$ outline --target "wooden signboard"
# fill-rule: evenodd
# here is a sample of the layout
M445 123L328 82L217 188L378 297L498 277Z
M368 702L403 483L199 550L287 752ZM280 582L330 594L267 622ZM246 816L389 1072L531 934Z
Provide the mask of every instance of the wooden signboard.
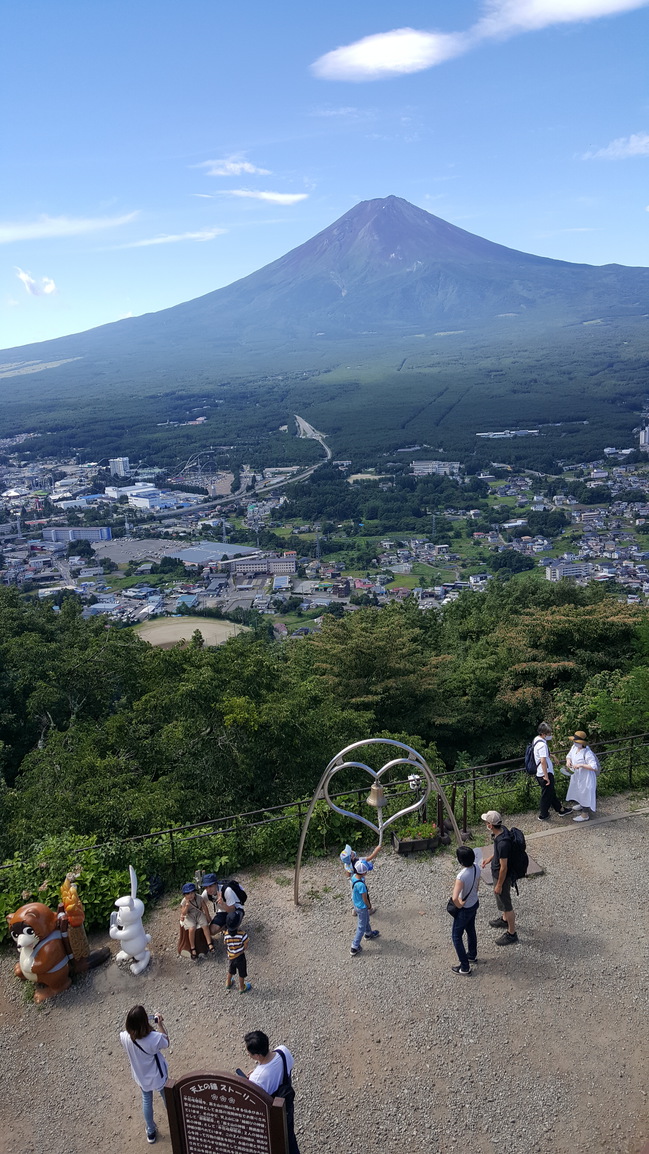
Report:
M273 1098L260 1087L242 1077L227 1073L191 1073L179 1079L168 1081L164 1089L168 1113L173 1154L288 1154L285 1099Z

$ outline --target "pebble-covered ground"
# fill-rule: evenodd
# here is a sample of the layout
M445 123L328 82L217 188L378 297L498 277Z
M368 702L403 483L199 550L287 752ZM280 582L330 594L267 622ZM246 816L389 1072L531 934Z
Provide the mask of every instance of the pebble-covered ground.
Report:
M450 854L403 859L386 850L370 882L380 937L354 959L348 954L354 922L342 869L337 859L309 863L302 873L302 905L292 906L292 872L282 867L240 877L250 893L245 924L250 934L250 994L224 993L224 949L195 963L176 957L177 908L165 900L148 920L155 955L149 972L137 979L113 962L79 981L73 989L41 1007L25 1003L9 951L0 954L0 1149L3 1154L72 1154L147 1149L137 1092L117 1037L129 1007L138 1001L164 1014L172 1041L170 1074L250 1067L241 1038L249 1029L264 1028L273 1044L286 1043L295 1055L296 1129L302 1154L366 1154L389 1148L411 1154L581 1154L638 1154L649 1137L649 1060L647 875L649 800L604 798L600 819L630 810L630 817L579 824L555 816L544 830L530 815L513 822L535 836L527 844L546 875L520 883L519 945L499 949L487 921L494 915L494 895L483 885L478 924L480 962L469 978L456 977L446 904L456 869ZM172 1149L161 1104L156 1104L162 1152Z

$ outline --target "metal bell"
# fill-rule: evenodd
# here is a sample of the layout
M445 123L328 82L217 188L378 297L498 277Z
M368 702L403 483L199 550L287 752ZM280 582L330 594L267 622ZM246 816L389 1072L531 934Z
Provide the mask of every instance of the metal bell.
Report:
M382 808L387 804L384 789L381 785L374 783L371 787L370 792L366 800L367 804L375 808Z

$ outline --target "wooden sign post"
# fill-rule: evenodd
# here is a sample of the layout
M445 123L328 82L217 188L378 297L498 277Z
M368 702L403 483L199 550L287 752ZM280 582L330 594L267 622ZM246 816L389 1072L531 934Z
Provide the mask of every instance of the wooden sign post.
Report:
M173 1154L287 1154L288 1147L285 1104L284 1099L272 1097L248 1079L228 1073L191 1073L179 1079L168 1081L164 1089L169 1121Z

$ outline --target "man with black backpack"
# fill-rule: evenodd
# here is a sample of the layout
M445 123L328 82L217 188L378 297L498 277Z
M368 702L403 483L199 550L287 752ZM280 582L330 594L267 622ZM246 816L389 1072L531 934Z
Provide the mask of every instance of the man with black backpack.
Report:
M203 881L204 889L201 896L207 901L213 913L211 924L214 933L225 931L226 923L232 931L237 928L243 919L244 913L244 905L247 899L247 893L237 881L230 880L219 883L215 874L204 874Z
M483 857L482 868L490 864L494 883L494 893L500 916L489 923L493 928L503 928L505 932L496 940L496 945L503 946L518 943L518 937L515 927L515 914L512 903L511 894L512 885L516 886L517 880L525 875L528 864L524 836L517 830L510 830L503 824L502 817L499 812L491 810L481 815L493 839L493 855Z
M271 1052L268 1037L263 1031L255 1030L244 1035L244 1042L249 1055L257 1064L249 1076L249 1080L260 1086L273 1097L282 1097L285 1101L289 1154L300 1154L294 1131L294 1103L295 1095L291 1077L294 1063L293 1056L286 1046L279 1046Z

